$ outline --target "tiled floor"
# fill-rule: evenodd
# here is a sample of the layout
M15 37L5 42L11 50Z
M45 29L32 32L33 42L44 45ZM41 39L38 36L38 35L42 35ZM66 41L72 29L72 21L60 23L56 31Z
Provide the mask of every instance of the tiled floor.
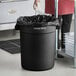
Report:
M62 59L59 59L55 60L55 64L54 68L50 70L37 72L38 71L34 72L36 71L31 71L23 70L21 67L21 63L20 59L21 61L20 54L16 54L12 55L14 54L9 54L9 53L4 51L0 49L0 76L76 76L76 69L73 68L73 59L66 58Z

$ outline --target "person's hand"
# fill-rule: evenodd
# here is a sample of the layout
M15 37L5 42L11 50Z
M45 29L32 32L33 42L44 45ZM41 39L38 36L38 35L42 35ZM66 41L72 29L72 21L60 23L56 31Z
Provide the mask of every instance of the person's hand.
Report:
M33 7L35 11L38 7L38 3L40 3L40 0L35 0L33 6Z

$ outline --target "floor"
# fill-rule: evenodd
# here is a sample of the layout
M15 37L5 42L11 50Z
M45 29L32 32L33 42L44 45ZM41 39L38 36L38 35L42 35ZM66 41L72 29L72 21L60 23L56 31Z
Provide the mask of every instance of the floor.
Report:
M71 76L76 76L76 70L73 66L73 59L71 58L65 58L61 59L59 58L55 60L55 65L53 69L45 71L41 71L37 72L38 71L33 71L23 70L21 67L21 61L20 54L11 54L7 52L3 51L5 50L0 49L0 76L68 76L66 75ZM4 34L0 34L0 40L6 39L6 35L8 38L7 39L11 38L12 40L12 37L10 33L10 38L7 34L8 32L5 31L6 34L4 36ZM13 36L14 36L14 32L13 31ZM73 27L72 25L72 29L73 31ZM16 38L17 37L18 39L18 36L15 37Z
M33 71L23 70L21 67L21 63L20 59L21 61L20 54L11 54L0 49L0 76L52 76L50 75L55 76L68 76L66 75L71 76L76 76L76 69L74 68L73 67L73 59L71 58L66 58L60 59L60 58L55 60L55 65L53 69L45 71L41 71L37 72L38 71Z

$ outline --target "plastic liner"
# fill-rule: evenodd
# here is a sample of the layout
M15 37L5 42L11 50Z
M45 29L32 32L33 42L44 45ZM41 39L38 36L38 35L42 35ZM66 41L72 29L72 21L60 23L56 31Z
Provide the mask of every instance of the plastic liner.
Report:
M17 20L17 22L15 28L16 30L20 30L20 26L29 26L27 27L32 26L30 27L35 26L46 26L51 24L48 24L50 21L52 26L53 25L56 25L56 22L53 22L57 20L56 19L54 16L46 15L35 15L33 16L29 16L19 17ZM54 23L55 24L53 24L53 23ZM57 23L57 25L58 25L58 24Z

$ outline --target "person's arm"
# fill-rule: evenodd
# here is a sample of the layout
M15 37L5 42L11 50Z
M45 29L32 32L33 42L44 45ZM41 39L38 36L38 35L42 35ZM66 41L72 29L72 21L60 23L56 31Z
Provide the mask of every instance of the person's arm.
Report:
M40 2L40 0L35 0L34 3L36 3Z
M38 2L39 4L40 0L35 0L33 6L33 7L35 10L38 6Z

